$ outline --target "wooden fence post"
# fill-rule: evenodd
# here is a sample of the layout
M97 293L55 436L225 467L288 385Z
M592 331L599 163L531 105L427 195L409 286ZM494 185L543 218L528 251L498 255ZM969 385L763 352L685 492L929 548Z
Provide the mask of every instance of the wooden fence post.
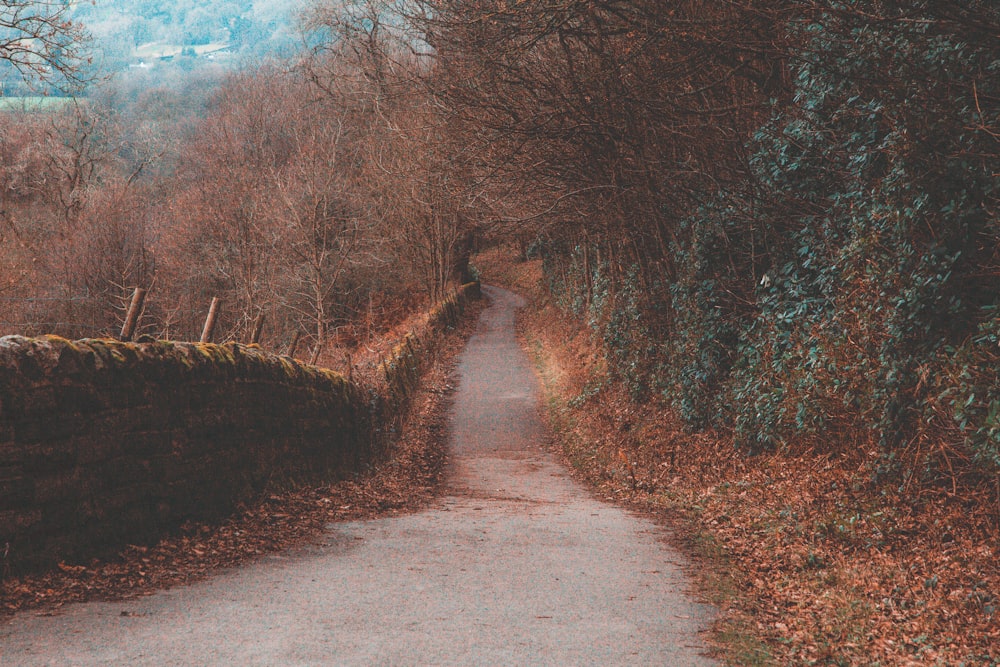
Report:
M261 312L256 319L254 324L250 342L252 344L259 344L262 335L265 319L265 313Z
M286 356L293 358L295 354L300 338L300 333L297 329L294 334L291 342L289 345Z
M217 297L213 297L200 340L201 343L207 343L211 341L212 334L213 334L221 304L221 300Z
M146 289L136 287L134 291L120 335L120 340L124 342L131 341L136 329L147 291Z

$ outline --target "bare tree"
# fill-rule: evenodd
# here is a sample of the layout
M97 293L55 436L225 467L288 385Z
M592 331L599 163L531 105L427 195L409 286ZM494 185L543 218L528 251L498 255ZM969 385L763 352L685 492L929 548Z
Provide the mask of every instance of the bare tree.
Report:
M419 276L428 298L440 299L451 282L466 272L468 245L474 218L473 197L465 147L449 116L424 82L432 65L427 44L407 13L417 5L407 2L387 0L328 0L318 3L307 16L306 28L319 37L304 67L309 77L334 108L350 110L346 121L356 128L364 128L363 160L368 191L387 222L386 233L396 247L396 257Z
M71 21L69 15L72 9L72 3L62 0L0 0L0 61L6 62L24 76L52 84L73 86L86 82L80 67L86 62L85 51L90 39L82 26Z
M355 180L344 126L338 119L301 111L292 133L295 148L294 156L283 170L273 172L273 184L281 203L276 214L282 233L283 260L295 278L289 294L291 307L309 318L315 336L313 358L314 364L326 343L335 308L344 299L336 299L342 278L352 263L366 261L367 255L359 251L367 236L365 232L371 221L366 220L354 189Z
M213 295L223 298L227 305L220 325L227 329L224 337L246 338L259 314L274 303L280 233L274 219L276 195L271 174L285 166L295 150L286 122L289 111L286 95L294 98L293 89L279 71L268 69L235 75L219 91L208 115L179 148L180 180L173 184L173 203L162 233L172 259L170 268L174 281L186 286L183 291L184 310L199 312Z
M468 263L468 244L473 230L475 209L472 205L472 189L461 159L463 150L450 132L446 120L431 101L415 93L412 103L394 114L392 142L381 164L393 204L393 235L399 247L407 249L408 262L421 278L432 302L444 297L450 285L462 277Z
M539 206L521 217L528 233L588 245L587 239L601 239L612 265L660 264L648 274L673 273L673 259L666 249L677 234L676 221L727 183L742 183L746 172L743 142L778 87L782 69L776 66L772 3L687 2L665 3L658 0L528 0L516 3L448 0L422 3L426 13L419 19L435 52L435 67L429 80L439 103L456 116L470 144L479 143L479 173L504 185L496 199L516 197Z

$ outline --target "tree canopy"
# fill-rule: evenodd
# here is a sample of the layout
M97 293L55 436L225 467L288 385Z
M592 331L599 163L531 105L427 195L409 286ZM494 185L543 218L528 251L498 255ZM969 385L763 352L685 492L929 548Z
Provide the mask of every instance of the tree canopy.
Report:
M80 83L82 79L81 65L85 64L89 37L80 24L72 20L72 4L63 0L0 0L0 63L16 70L19 74L47 84L63 85Z

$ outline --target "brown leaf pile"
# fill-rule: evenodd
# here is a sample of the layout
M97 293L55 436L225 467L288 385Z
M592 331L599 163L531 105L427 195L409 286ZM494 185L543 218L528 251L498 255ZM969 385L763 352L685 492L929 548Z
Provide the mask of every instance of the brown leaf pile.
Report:
M0 616L31 609L50 615L69 602L126 599L199 580L215 572L250 562L266 554L305 545L321 534L330 522L364 519L413 511L426 506L440 487L446 447L446 411L451 391L454 361L471 332L480 306L470 307L462 331L444 341L405 419L401 435L392 446L390 454L366 476L330 485L310 486L268 494L241 509L222 525L186 524L176 533L151 546L130 546L117 559L80 564L63 564L42 574L0 580Z
M988 485L941 489L902 488L873 482L874 453L863 447L843 447L853 453L829 457L806 452L746 456L717 434L687 434L663 405L632 403L624 390L607 381L597 341L545 303L542 291L534 286L535 307L522 316L522 333L541 370L557 444L568 462L605 497L617 499L674 527L699 567L696 574L706 595L724 609L713 635L721 655L733 664L855 665L1000 665L1000 588L998 502ZM521 289L538 285L538 265L524 264L514 278Z

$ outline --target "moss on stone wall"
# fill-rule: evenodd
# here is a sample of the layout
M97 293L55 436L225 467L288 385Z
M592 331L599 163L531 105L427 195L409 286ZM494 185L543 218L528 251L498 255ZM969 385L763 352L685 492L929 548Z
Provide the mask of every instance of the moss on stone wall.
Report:
M238 503L276 483L337 478L355 474L381 455L390 430L418 382L426 360L434 354L440 333L456 323L469 299L479 296L478 283L466 286L430 312L426 325L406 336L383 365L386 387L360 386L337 373L266 352L259 347L230 343L223 345L150 340L132 343L101 339L68 340L53 336L0 338L0 554L6 554L0 570L23 571L61 560L85 559L115 552L125 544L153 540L188 519L209 520L227 515Z

